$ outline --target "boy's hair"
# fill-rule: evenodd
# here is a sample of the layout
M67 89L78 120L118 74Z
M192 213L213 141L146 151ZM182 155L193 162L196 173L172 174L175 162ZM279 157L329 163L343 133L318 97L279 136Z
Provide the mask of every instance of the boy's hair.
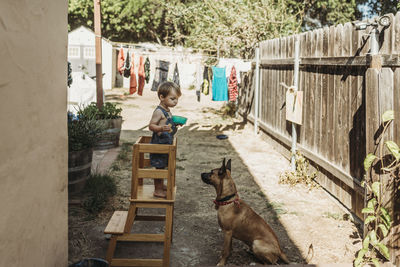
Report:
M181 92L180 88L177 84L173 82L168 81L160 84L157 90L158 97L160 98L160 94L161 95L164 97L166 97L173 89L179 97L180 97L182 93Z

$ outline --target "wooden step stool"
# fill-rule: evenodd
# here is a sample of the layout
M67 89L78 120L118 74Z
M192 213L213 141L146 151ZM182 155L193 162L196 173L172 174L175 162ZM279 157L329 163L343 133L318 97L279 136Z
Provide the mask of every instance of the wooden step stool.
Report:
M106 259L112 266L169 266L170 256L170 248L172 239L173 217L174 206L176 191L175 181L177 141L175 137L172 145L168 145L150 144L151 136L141 136L133 147L132 175L130 205L128 211L115 211L108 224L104 232L106 234L112 234L107 252ZM159 259L114 258L114 254L116 247L118 241L141 242L164 242L164 247L163 258ZM134 234L130 232L135 222L140 220L149 221L165 221L165 230L164 234ZM167 179L167 195L166 199L153 197L154 185L143 185L143 178L158 179ZM145 167L150 167L150 160L144 157L144 153L151 153L168 154L168 169L150 169ZM165 215L138 215L138 208L163 208L166 210Z

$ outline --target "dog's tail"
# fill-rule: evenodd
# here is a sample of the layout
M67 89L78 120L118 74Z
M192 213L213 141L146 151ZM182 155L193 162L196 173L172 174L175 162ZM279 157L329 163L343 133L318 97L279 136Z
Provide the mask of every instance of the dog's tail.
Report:
M308 250L308 253L305 260L307 264L310 262L314 255L314 251L313 246L311 243Z

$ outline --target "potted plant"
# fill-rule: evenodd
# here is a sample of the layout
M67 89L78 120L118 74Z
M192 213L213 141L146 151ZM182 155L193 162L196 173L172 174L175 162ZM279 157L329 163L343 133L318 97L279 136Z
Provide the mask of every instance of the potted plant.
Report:
M68 187L69 195L71 196L75 195L81 191L90 175L92 159L93 147L104 129L104 125L93 117L88 114L84 115L84 110L79 110L77 116L68 111Z
M121 131L122 119L121 113L123 108L118 108L116 103L106 102L100 110L95 103L92 103L86 107L83 111L82 115L88 117L92 117L97 119L95 120L101 121L105 128L93 148L97 150L107 149L119 146L120 135Z

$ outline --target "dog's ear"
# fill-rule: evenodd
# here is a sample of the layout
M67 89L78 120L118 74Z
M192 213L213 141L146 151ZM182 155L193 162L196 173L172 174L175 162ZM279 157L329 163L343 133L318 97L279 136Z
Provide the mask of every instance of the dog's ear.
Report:
M225 174L226 172L225 159L224 157L223 162L221 168L219 170L218 174L221 175Z
M231 160L230 158L227 162L226 166L226 170L227 168L230 172L231 170Z

